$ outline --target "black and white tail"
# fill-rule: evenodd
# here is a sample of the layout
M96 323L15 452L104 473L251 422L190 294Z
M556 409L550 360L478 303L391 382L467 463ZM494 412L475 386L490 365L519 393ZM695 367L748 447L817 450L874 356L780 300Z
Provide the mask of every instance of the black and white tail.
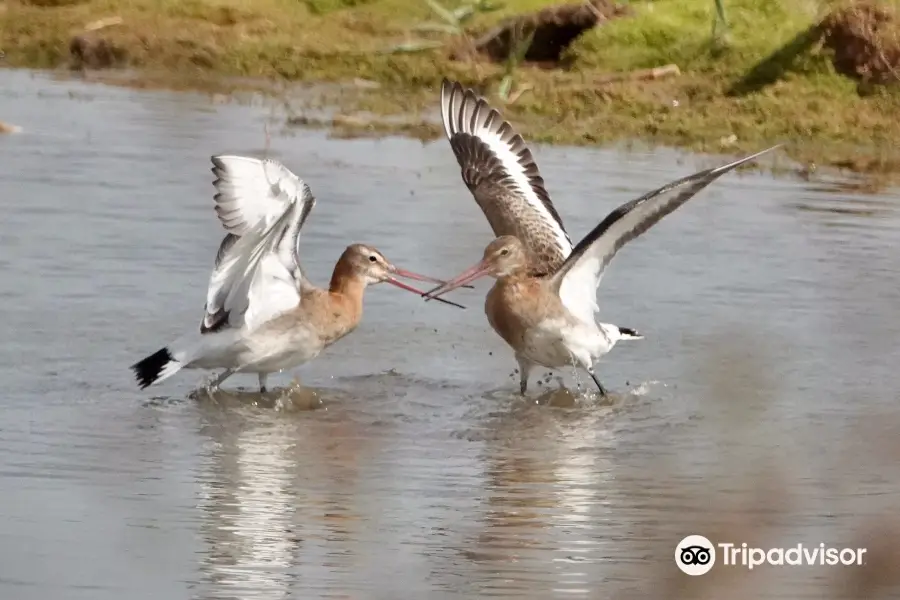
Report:
M164 347L156 352L144 358L130 367L134 371L139 387L144 389L173 375L182 368L183 363L175 359L168 348Z
M627 340L637 340L644 339L644 336L633 328L623 327L617 327L620 335L620 339Z

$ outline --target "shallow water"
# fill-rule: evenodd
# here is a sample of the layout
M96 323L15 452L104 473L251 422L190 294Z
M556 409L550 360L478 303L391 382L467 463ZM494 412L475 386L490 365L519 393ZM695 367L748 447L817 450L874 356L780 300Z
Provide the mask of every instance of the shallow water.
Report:
M212 103L201 95L144 92L52 80L26 72L0 71L0 119L22 127L22 133L0 137L0 268L6 337L0 358L0 595L4 598L195 598L692 597L823 597L823 586L858 575L861 568L793 567L726 571L733 579L689 578L676 570L671 556L686 534L761 545L853 545L870 526L883 533L898 492L896 403L900 293L899 222L895 192L856 196L842 181L778 179L758 173L728 175L618 254L599 292L604 321L637 328L647 339L618 345L599 367L600 378L616 393L608 402L581 391L571 373L555 373L523 399L516 395L515 362L480 311L488 283L453 294L468 310L436 305L384 285L368 290L363 325L297 373L305 388L253 404L254 376L236 377L218 398L190 395L205 379L189 371L141 393L127 366L199 323L208 275L221 232L213 212L209 156L217 152L263 154L268 106ZM273 137L269 152L307 180L319 200L303 235L304 267L322 284L345 244L369 242L400 266L439 276L452 275L476 260L491 236L444 140L426 144L404 139L333 140L320 130ZM718 161L666 151L615 151L534 146L538 162L572 238L579 239L613 207L654 187ZM272 377L283 388L295 374Z

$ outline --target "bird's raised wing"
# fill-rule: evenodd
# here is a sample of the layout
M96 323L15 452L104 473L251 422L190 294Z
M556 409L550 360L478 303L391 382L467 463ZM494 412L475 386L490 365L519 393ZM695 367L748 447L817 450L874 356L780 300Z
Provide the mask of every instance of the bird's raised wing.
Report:
M565 306L573 315L586 322L593 322L594 315L598 310L596 299L596 291L605 269L620 248L646 231L664 217L686 202L718 178L731 170L779 147L779 145L722 166L702 171L670 183L639 198L624 204L614 210L596 227L578 243L561 267L553 275L550 280Z
M307 185L293 173L279 162L274 160L231 155L211 156L215 178L214 185L217 192L214 197L216 211L220 221L227 231L240 236L261 221L271 224L282 214L289 204L311 196Z
M572 250L572 244L545 188L544 181L529 149L521 137L500 114L470 89L464 90L459 83L452 83L444 79L441 89L441 111L444 130L462 171L462 178L485 215L496 236L514 235L530 250L533 268L544 273L551 273L560 266Z
M224 301L228 291L223 287L227 279L223 264L226 258L231 262L235 257L233 250L234 245L241 237L231 233L227 233L220 244L215 260L208 287L206 304L204 308L204 316L200 326L201 334L211 333L217 331L227 325L228 315L224 308Z
M304 280L299 258L299 233L315 203L315 199L306 184L278 162L235 156L212 157L214 165L217 211L225 229L234 226L221 242L210 279L201 333L210 333L225 327L255 326L297 305L299 301L299 290Z

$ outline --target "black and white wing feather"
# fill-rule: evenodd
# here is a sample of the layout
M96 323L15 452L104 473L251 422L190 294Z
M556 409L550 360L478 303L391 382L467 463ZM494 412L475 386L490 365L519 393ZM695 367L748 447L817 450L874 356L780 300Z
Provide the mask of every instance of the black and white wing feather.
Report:
M462 178L485 215L496 236L511 235L518 237L530 251L534 267L545 273L552 272L561 265L572 250L571 241L545 187L544 181L529 149L522 138L500 114L470 89L463 89L461 84L444 79L441 89L441 112L444 130L462 171Z
M228 291L223 288L224 278L223 263L226 257L230 257L231 249L240 238L237 234L227 233L220 244L215 260L208 287L207 300L204 310L205 314L200 327L200 334L213 333L223 328L228 322L228 315L224 308L224 301Z
M278 161L231 155L212 156L213 172L217 179L213 183L217 192L214 197L217 214L226 231L240 236L263 220L269 225L282 214L287 205L311 195L306 184Z
M722 175L779 147L779 145L722 166L702 171L670 183L639 198L624 204L613 211L576 246L563 264L551 278L551 283L557 291L565 307L574 315L585 322L592 322L597 311L596 292L605 269L619 249L627 243L645 232L664 217L682 205Z
M285 167L276 161L237 156L214 156L212 160L216 177L216 208L220 221L229 232L221 242L210 279L201 333L210 333L226 327L255 326L276 315L297 305L301 286L305 281L299 257L299 233L315 203L309 187Z

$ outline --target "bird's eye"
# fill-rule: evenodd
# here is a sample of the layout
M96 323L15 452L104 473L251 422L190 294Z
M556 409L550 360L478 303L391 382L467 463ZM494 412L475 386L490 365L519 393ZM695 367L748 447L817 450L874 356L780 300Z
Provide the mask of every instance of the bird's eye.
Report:
M509 249L504 248L500 253L501 256L505 256L509 254Z
M370 262L374 263L377 262L377 259L375 255L370 255L369 258Z

